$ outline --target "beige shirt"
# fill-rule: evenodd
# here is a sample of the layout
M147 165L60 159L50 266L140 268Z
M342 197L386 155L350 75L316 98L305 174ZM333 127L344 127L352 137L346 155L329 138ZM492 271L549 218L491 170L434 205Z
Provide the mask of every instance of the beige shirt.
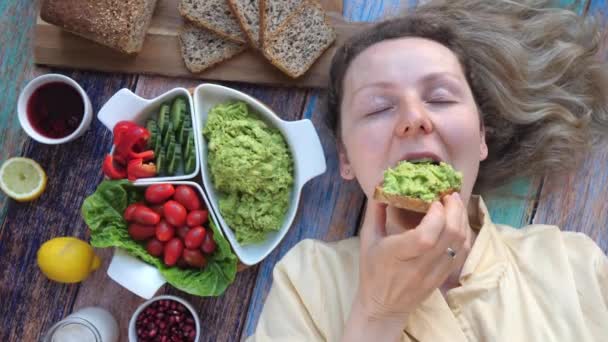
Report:
M478 220L479 234L460 274L461 286L448 291L445 299L438 289L412 313L404 324L403 341L463 341L608 341L608 258L591 239L580 233L562 232L555 226L533 225L520 229L495 224L490 221L487 209L480 197L474 197L471 202ZM274 281L264 307L255 333L247 341L340 341L358 283L359 245L358 237L334 243L306 240L299 243L276 265L273 275Z

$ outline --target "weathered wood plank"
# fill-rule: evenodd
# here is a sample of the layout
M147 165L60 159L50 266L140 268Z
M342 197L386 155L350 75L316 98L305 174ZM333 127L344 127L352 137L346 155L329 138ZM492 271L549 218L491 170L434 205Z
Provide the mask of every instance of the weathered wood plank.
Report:
M346 238L355 235L359 222L361 212L365 202L365 197L356 182L346 182L340 177L336 143L324 120L324 113L318 91L312 91L305 106L304 117L312 120L320 136L327 163L327 172L313 180L303 188L302 199L297 218L283 241L275 251L261 263L250 305L242 338L251 335L254 331L266 297L272 283L272 271L275 265L289 249L303 239L310 238L332 241ZM350 20L368 21L376 20L400 7L399 1L353 1L345 1L345 17Z
M32 35L37 7L28 1L0 1L0 73L2 80L0 84L0 147L0 162L20 154L26 137L19 124L17 113L17 100L19 92L30 78L33 64L31 53L25 53L33 40ZM4 219L8 206L8 201L5 195L0 191L0 224Z
M512 183L499 188L491 192L482 194L482 196L490 212L490 216L495 223L503 224L518 228L530 223L532 218L535 198L539 190L540 179L536 180L526 179L518 179Z
M608 254L608 191L608 167L608 148L604 147L590 154L578 170L564 178L547 178L543 187L539 203L533 223L554 224L564 230L582 232L591 237Z
M79 285L64 285L52 282L45 278L36 266L36 252L41 244L51 238L61 236L74 236L87 239L88 233L80 214L80 206L85 196L93 191L102 176L100 166L103 155L110 149L111 135L96 119L84 136L73 142L58 146L42 145L30 139L26 140L23 155L38 161L46 171L49 181L45 193L37 201L26 204L8 203L8 211L0 232L0 294L0 315L2 322L0 332L0 341L35 341L54 323L70 312ZM90 97L95 111L113 93L120 88L130 85L131 77L78 72L63 72L81 84Z

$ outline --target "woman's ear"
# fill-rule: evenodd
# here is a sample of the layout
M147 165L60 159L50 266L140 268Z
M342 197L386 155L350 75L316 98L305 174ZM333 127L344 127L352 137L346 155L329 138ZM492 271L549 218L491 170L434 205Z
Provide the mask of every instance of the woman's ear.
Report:
M486 143L485 134L485 125L481 124L480 139L480 161L484 161L488 156L488 147Z
M340 142L336 145L338 145L338 149L340 173L343 179L348 180L352 180L356 177L355 176L347 156L346 149L342 142Z

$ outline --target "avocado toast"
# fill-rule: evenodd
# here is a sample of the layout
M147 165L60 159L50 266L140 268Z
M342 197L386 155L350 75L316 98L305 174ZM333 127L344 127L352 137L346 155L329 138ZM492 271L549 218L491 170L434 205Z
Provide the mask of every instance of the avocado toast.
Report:
M382 184L376 187L374 194L374 199L392 206L421 213L426 213L433 201L439 200L445 195L460 191L462 180L462 174L454 170L449 164L442 162L437 162L427 159L415 161L402 161L393 168L387 169L384 173L384 179Z

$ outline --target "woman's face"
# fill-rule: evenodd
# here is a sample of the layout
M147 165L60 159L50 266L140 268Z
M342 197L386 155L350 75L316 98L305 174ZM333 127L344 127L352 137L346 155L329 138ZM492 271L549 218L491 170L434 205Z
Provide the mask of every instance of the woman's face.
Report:
M472 93L456 55L445 46L427 39L409 37L380 42L367 48L353 60L345 76L341 109L341 130L342 144L340 154L341 175L346 179L357 179L368 198L372 198L375 186L382 182L384 169L395 166L399 161L429 157L447 162L463 174L462 199L467 203L476 179L480 161L487 157L487 148Z

